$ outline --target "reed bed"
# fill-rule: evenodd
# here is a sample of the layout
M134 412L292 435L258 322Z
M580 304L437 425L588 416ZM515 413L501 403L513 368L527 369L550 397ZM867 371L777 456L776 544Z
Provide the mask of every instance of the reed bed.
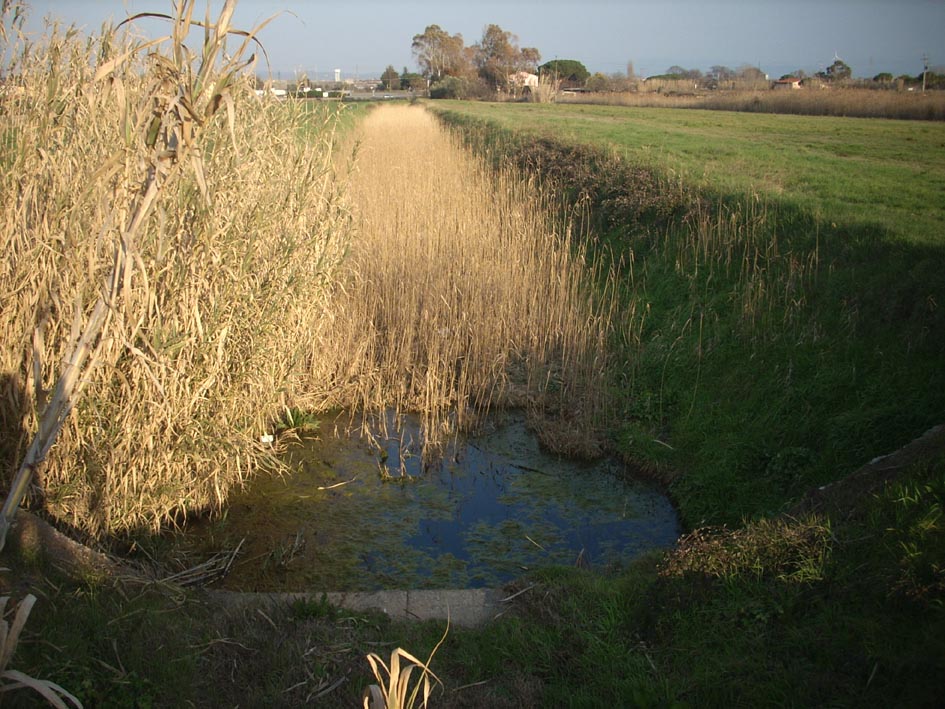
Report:
M14 4L3 3L3 90L0 94L0 358L0 446L4 477L10 479L36 431L61 431L28 467L36 471L32 497L63 522L94 536L159 526L186 512L220 506L230 490L258 470L277 465L269 448L258 441L283 406L306 407L313 391L308 336L325 313L330 284L348 243L350 221L343 185L333 171L332 119L305 112L298 104L257 99L238 59L254 49L251 40L230 29L231 1L216 18L195 16L193 1L176 3L165 42L148 44L110 26L88 39L73 29L50 25L43 40L31 44L22 35ZM198 17L206 27L190 36ZM55 403L57 423L46 426Z
M494 175L437 124L423 108L386 106L371 113L362 124L357 165L350 182L357 232L342 282L331 301L330 314L312 341L318 352L313 378L327 384L325 404L375 411L389 406L423 413L427 440L433 444L455 431L475 426L481 413L493 407L525 406L543 441L562 452L589 455L599 452L599 430L607 408L605 375L614 302L590 282L602 277L590 267L566 224L553 222L551 197L513 172Z
M682 108L768 113L900 119L911 120L945 120L945 91L916 92L898 91L891 89L819 88L805 88L798 90L722 91L681 95L646 92L598 94L564 95L557 97L559 102L639 107Z

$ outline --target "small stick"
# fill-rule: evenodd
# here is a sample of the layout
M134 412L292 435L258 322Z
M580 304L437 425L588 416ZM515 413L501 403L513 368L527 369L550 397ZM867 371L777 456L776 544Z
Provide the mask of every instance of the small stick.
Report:
M499 602L504 603L512 600L517 597L534 588L539 584L535 583L505 598L500 600Z
M354 481L358 479L358 475L351 479L351 480L339 482L328 486L319 486L315 489L322 491L323 490L329 490L349 484Z
M543 551L546 551L545 548L538 543L529 536L526 533L525 537L527 540Z

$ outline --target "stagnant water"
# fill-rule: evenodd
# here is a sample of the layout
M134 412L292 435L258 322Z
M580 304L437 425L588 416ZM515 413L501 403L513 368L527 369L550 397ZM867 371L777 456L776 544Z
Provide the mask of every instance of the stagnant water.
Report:
M503 414L486 433L450 444L437 464L421 465L417 420L402 416L400 432L376 438L379 447L358 436L338 438L328 432L289 450L293 474L284 478L265 478L254 481L246 491L234 497L221 519L191 523L183 536L184 547L199 554L234 547L243 539L241 551L221 586L242 591L371 590L386 588L448 588L498 586L537 566L582 563L598 568L616 568L650 549L671 547L679 533L678 518L668 499L653 487L627 478L613 460L592 463L561 458L542 449L519 414Z

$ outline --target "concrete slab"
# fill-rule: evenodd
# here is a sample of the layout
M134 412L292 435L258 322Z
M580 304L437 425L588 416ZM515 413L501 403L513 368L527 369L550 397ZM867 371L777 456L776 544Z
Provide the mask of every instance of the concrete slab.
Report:
M501 603L504 594L499 589L452 589L448 590L398 590L367 592L293 593L248 593L221 591L211 591L210 595L231 607L261 606L277 603L290 603L296 600L320 600L324 595L329 604L357 612L379 610L395 620L404 621L449 620L452 625L463 627L477 627L494 619L502 612Z

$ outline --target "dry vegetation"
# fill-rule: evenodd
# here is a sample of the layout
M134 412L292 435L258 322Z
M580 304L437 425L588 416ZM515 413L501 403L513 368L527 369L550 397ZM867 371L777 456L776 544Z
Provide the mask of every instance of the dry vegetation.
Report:
M4 478L30 481L33 501L70 526L96 536L158 527L186 513L221 506L231 490L257 471L278 466L271 448L259 442L281 412L347 407L377 411L392 406L426 413L430 440L474 422L490 405L527 405L548 441L569 452L595 453L592 435L604 412L603 386L610 310L584 293L589 272L563 226L552 227L545 214L546 199L512 174L495 181L420 109L378 110L366 123L355 172L339 176L332 118L297 103L258 99L239 61L252 47L251 39L228 28L233 2L193 34L195 2L183 2L163 42L142 42L108 27L92 40L51 25L41 43L27 44L12 9L3 16L3 90L0 96L0 333L0 451ZM346 192L353 181L356 215Z
M147 47L107 27L94 40L51 26L42 42L31 46L20 35L12 11L5 15L0 194L0 330L4 344L0 356L3 466L8 480L42 421L55 418L65 424L43 466L37 487L48 510L67 523L94 534L158 525L178 512L221 504L230 488L271 459L257 439L283 403L305 404L307 334L323 315L327 282L343 254L349 217L331 165L331 127L317 127L296 105L258 101L234 60L223 59L231 2L209 32L203 56L190 52L188 42L200 47L202 37L188 37L194 4L184 2L164 44ZM230 36L230 54L246 38Z
M526 405L545 441L565 453L595 453L594 428L600 425L606 404L603 388L611 305L596 303L585 281L593 275L571 239L566 225L551 223L549 198L514 174L494 176L449 137L422 107L384 107L373 112L364 122L352 191L358 231L346 272L314 343L319 353L315 379L329 385L326 404L378 411L387 405L425 413L429 440L476 423L478 413L491 406Z
M770 90L699 92L684 94L647 92L562 95L558 100L563 103L583 103L637 107L687 108L787 114L890 118L912 120L945 120L945 91L911 92L886 89L824 88L804 88L799 90Z

